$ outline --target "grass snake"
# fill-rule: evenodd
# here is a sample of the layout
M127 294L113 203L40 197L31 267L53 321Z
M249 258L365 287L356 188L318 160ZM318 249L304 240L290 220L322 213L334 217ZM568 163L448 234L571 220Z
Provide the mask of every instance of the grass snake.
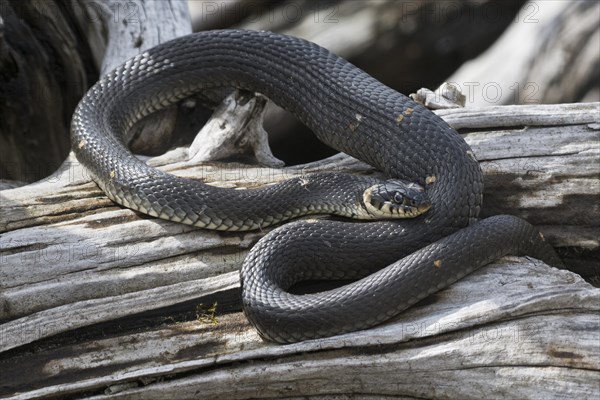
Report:
M482 266L508 254L530 255L558 267L561 263L539 232L524 220L511 216L495 216L476 222L482 203L483 181L479 165L467 143L438 116L320 46L298 38L267 32L225 30L196 33L166 42L130 59L97 82L80 102L73 116L71 130L72 147L77 157L103 191L116 203L161 218L217 230L242 230L257 229L302 215L327 213L356 218L379 218L377 211L413 216L424 213L416 218L354 222L338 220L300 220L275 228L253 247L241 268L242 303L245 314L264 339L284 343L300 341L368 328L393 317L411 305ZM177 177L146 165L130 153L123 138L134 123L151 113L206 89L230 87L261 93L296 116L326 144L366 162L390 176L390 181L335 173L317 174L251 190L224 189ZM290 287L301 280L351 279L356 281L331 290L301 295L288 292Z

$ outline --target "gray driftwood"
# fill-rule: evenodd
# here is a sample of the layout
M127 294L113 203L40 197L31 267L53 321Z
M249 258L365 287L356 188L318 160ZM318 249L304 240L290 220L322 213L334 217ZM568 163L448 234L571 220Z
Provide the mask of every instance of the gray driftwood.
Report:
M598 330L599 292L575 274L553 269L534 260L512 258L490 265L377 329L289 346L275 346L262 342L239 311L237 271L247 251L265 232L221 234L143 216L112 204L88 178L76 160L70 158L56 175L38 183L2 192L0 292L0 365L3 371L1 390L10 393L23 392L19 398L90 393L141 398L192 397L231 398L371 393L383 396L427 397L444 396L475 398L491 393L501 397L559 397L566 393L587 397L598 392ZM506 188L495 206L499 211L524 216L540 225L547 239L556 247L598 248L597 211L599 139L598 103L548 106L529 106L447 110L438 112L454 126L475 128L465 135L493 187ZM223 187L253 187L324 169L372 174L371 167L341 154L315 164L278 169L228 163L197 164L180 159L185 152L177 150L148 162L180 176L199 178ZM208 306L217 301L216 325ZM35 381L25 371L35 367ZM465 381L477 381L478 385L464 385ZM486 201L495 195L486 191Z
M457 84L468 97L467 105L475 106L511 104L560 103L579 101L597 101L600 97L597 82L597 67L600 62L599 42L600 34L600 3L584 0L573 1L547 2L530 1L525 4L514 21L498 40L480 56L463 64L447 81Z

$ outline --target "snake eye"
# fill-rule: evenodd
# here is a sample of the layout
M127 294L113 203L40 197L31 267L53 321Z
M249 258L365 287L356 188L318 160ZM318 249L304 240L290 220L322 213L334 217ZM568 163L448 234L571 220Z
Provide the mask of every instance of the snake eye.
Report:
M393 196L393 201L398 204L402 204L404 201L404 196L401 192L397 191L396 191Z

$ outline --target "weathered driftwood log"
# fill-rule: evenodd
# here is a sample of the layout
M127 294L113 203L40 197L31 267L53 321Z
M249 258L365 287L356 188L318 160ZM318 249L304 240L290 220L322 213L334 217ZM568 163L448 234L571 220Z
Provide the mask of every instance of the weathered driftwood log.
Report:
M21 392L16 398L66 397L97 394L99 398L155 399L178 398L242 399L247 398L327 398L319 396L353 394L376 398L540 398L593 398L598 392L598 293L574 274L564 271L548 271L548 267L531 260L506 259L500 264L491 265L436 296L435 301L412 308L395 321L374 329L329 339L282 346L263 344L239 312L221 316L217 325L201 319L185 322L170 321L168 314L152 328L122 331L130 321L122 320L111 326L100 326L91 334L62 335L58 344L38 346L34 351L3 356L3 394Z
M446 396L475 398L491 393L508 397L558 397L568 393L588 397L598 392L598 292L571 272L556 270L528 259L505 259L470 276L389 323L372 330L290 346L274 346L261 342L239 311L237 270L247 251L264 232L217 233L150 218L110 203L72 157L55 176L36 184L1 192L0 341L1 393L23 392L22 397L93 394L122 395L150 398L163 396L229 398L365 393L411 397ZM488 187L505 189L499 199L487 190L484 214L502 212L523 216L539 225L550 242L557 247L598 249L598 206L594 199L598 192L600 142L598 114L600 103L569 105L447 110L439 113L457 127L471 127L465 137L480 160ZM198 165L178 159L185 151L175 151L149 162L173 173L227 187L252 187L320 170L374 173L367 165L343 155L309 165L277 169L218 163ZM209 306L217 301L216 326ZM22 371L36 369L35 381ZM466 380L479 382L475 387L459 383Z
M561 103L587 101L598 101L600 96L597 75L597 67L600 62L599 42L600 36L600 3L582 0L569 2L543 2L531 1L524 5L515 21L504 33L501 38L482 55L466 63L447 80L460 86L462 90L468 97L467 105L474 106L513 104Z

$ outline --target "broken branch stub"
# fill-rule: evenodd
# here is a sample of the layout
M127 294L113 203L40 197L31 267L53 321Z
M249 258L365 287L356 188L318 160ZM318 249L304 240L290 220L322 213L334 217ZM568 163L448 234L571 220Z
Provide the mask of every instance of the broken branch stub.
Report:
M213 161L242 156L252 155L260 165L271 167L280 167L284 165L283 161L276 158L272 153L268 144L268 135L263 126L264 111L268 101L264 96L243 91L235 90L223 100L221 104L217 107L209 120L199 132L189 149L189 160L195 162Z

